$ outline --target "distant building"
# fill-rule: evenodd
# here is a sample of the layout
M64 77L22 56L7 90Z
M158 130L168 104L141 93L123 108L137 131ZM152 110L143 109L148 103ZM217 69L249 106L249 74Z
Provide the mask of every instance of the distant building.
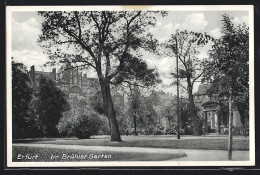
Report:
M56 68L53 68L51 72L37 71L36 71L34 66L31 66L29 73L30 76L33 82L36 82L37 80L40 76L44 76L49 78L55 81L60 89L62 90L67 94L75 93L83 95L93 95L93 92L97 92L100 88L99 83L97 78L88 78L86 74L82 74L82 72L77 68L71 66L71 64L66 64L63 72L59 73L56 72Z
M200 109L199 114L204 120L204 129L206 125L212 130L218 133L220 133L222 129L226 127L223 124L219 119L219 118L216 112L219 106L219 103L217 99L211 98L207 92L207 91L210 87L210 85L199 85L198 91L195 95L195 105ZM241 121L239 112L237 111L233 111L233 126L236 127L241 127L243 126Z

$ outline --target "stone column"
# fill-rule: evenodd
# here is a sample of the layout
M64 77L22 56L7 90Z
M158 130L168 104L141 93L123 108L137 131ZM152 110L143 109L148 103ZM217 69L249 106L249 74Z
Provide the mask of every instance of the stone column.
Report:
M214 111L209 112L211 113L211 118L212 122L211 125L212 129L216 129L215 120L215 116Z
M219 117L215 112L215 117L216 121L215 119L216 123L216 129L218 130L216 130L219 135L220 131L221 133L220 124L221 126Z

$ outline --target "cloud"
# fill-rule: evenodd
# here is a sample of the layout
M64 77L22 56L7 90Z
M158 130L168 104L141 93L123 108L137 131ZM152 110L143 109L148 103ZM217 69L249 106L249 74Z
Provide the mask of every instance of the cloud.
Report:
M174 80L170 74L170 73L175 71L175 61L176 61L174 57L168 57L160 58L160 59L152 57L148 57L148 59L146 59L146 61L149 67L152 68L156 67L158 71L160 79L162 80L162 84L157 85L157 88L158 86L159 90L163 90L165 92L169 92L174 94L176 93L175 86L170 86Z
M150 58L146 59L146 61L149 67L155 67L159 70L157 71L163 74L168 73L169 73L173 70L174 60L174 59L169 57L165 57L160 59L154 58Z
M203 13L193 13L191 14L186 16L182 23L179 23L175 24L171 22L168 23L163 25L161 22L154 31L155 34L161 36L159 37L158 38L159 42L163 42L167 39L171 37L169 36L177 30L177 29L182 30L188 30L198 32L200 32L204 30L208 23L205 19L205 17Z
M209 32L209 36L210 35L214 38L219 39L221 36L222 35L221 30L220 28L216 28L212 30Z
M242 21L246 24L249 25L249 17L247 15L242 17Z
M157 22L157 26L161 26L162 24L162 22L158 21Z
M27 67L29 69L31 65L36 65L36 70L41 70L41 68L40 66L44 64L48 61L49 61L48 57L41 52L40 52L33 50L25 50L21 51L17 50L16 51L12 51L12 58L13 56L15 61L24 63Z
M240 17L234 17L232 21L235 25L236 26L243 24L246 24L248 27L249 23L249 19L247 15L244 16L239 18Z
M42 70L41 66L47 62L48 60L49 62L48 57L44 54L42 48L39 47L37 43L38 36L41 32L41 20L38 19L37 16L32 16L34 15L30 13L28 14L20 13L14 15L12 21L12 51L11 55L16 61L24 63L27 67L29 70L30 66L35 65L37 70ZM48 67L44 69L48 70Z
M166 30L172 30L170 29L174 26L173 25L172 23L169 23L164 26L164 27L168 29Z
M200 32L204 30L208 23L205 19L205 17L203 13L193 13L189 15L188 15L181 24L177 24L175 25L173 31L174 29L174 31L178 29L181 30L188 30L196 32Z
M192 14L187 16L182 24L182 28L187 29L194 31L201 31L206 27L208 23L205 19L205 17L203 13L194 13Z
M19 22L17 22L14 18L12 21L12 50L16 50L33 49L38 44L36 43L39 33L40 35L40 24L36 19L32 17L25 21Z

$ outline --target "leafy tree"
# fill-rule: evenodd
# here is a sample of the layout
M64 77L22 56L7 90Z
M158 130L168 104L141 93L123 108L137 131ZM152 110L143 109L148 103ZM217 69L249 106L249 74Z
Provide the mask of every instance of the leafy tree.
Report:
M25 68L24 64L13 61L12 62L12 128L13 138L19 138L30 137L30 131L34 124L32 116L30 114L30 103L32 99L33 89L31 83L30 78L27 73L26 66Z
M157 124L157 128L161 129L160 119L157 114L157 112L155 108L156 103L157 105L158 99L157 95L156 95L152 93L149 95L144 93L142 94L141 95L141 104L139 109L140 117L139 119L140 123L141 126L146 128L146 134L150 134L154 129L156 126ZM159 118L159 123L158 121Z
M46 136L53 137L58 135L58 131L56 125L57 125L59 120L62 116L62 113L70 108L69 103L68 103L66 98L66 94L57 87L54 81L46 77L42 76L40 76L36 91L34 95L34 98L31 105L34 110L36 115L39 117L39 121L41 124L41 130L44 136Z
M181 63L178 69L179 69L178 74L179 72L179 78L184 79L187 84L187 88L184 87L187 91L189 98L189 103L192 117L193 121L193 135L200 135L200 122L199 117L197 113L194 101L193 90L194 83L198 80L207 69L209 64L207 64L208 60L199 58L198 56L200 49L204 47L209 41L213 40L213 38L206 34L199 33L195 32L191 32L184 30L186 31L176 31L176 33L172 35L170 39L166 44L167 49L169 54L175 56ZM172 74L176 77L175 73Z
M98 77L101 89L104 109L105 113L109 120L111 131L111 141L119 141L121 140L113 102L111 95L111 84L119 84L123 82L131 83L137 80L142 81L146 84L154 83L155 80L154 70L148 68L146 64L141 58L140 52L143 48L148 51L154 51L156 48L156 41L148 31L148 29L155 26L156 22L155 14L159 12L123 11L83 11L79 12L75 11L71 12L51 11L46 12L39 12L39 14L45 18L42 24L42 34L39 39L40 44L50 56L53 64L64 62L71 62L76 65L89 67L94 69ZM163 16L166 13L160 12ZM154 81L149 81L153 79Z
M211 89L213 95L220 99L228 99L229 113L229 130L228 157L230 161L232 158L232 130L233 114L234 108L237 108L241 113L242 118L248 118L249 105L249 28L244 25L235 26L232 22L232 18L227 15L223 15L222 24L222 37L215 41L211 55L214 59L212 63L213 67L213 70L209 71L207 76L205 73L206 80L213 85Z
M153 107L156 112L158 119L158 125L162 127L162 123L163 119L166 119L168 123L166 126L163 127L167 128L167 134L174 133L170 131L173 131L173 120L176 112L175 107L173 96L169 94L162 91L161 92L153 91L151 95L149 97L150 99L153 103Z
M136 84L132 85L129 85L128 88L129 92L125 94L129 95L128 96L127 111L128 118L131 126L134 129L133 134L137 135L138 134L137 130L139 129L139 132L148 134L152 132L154 126L157 121L157 116L156 112L154 108L154 104L157 98L151 98L155 96L149 95L149 90L145 87L141 87Z
M132 118L134 127L134 134L136 135L138 134L136 128L137 130L137 123L138 117L142 117L140 115L141 99L141 93L137 86L133 86L133 87L132 89L130 85L129 87L130 89L130 94L129 107L129 111L131 116L132 114Z

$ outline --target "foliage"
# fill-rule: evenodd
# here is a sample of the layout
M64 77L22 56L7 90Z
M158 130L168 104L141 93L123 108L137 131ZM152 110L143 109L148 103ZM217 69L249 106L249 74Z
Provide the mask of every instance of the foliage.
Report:
M97 113L101 114L105 114L105 110L103 106L102 94L101 91L97 91L96 93L95 91L95 94L89 98L90 105Z
M116 114L120 132L123 136L124 133L125 135L126 129L128 126L128 119L126 113L125 95L125 94L122 88L124 86L119 85L112 87L112 97L114 105L115 111Z
M80 121L86 122L83 120L85 120L92 122L93 118L92 115L96 117L98 122L101 121L101 123L98 127L98 131L100 131L100 133L94 133L97 134L108 134L110 133L109 124L106 118L103 117L98 114L89 104L90 103L87 99L86 97L76 94L70 94L69 99L69 103L71 107L70 110L63 113L63 117L59 120L58 129L60 134L64 136L77 136L76 133L76 128L80 126L80 128L84 126L79 124L79 120ZM87 116L86 119L82 119L85 117L78 118L83 114ZM87 131L85 131L89 133L91 132ZM90 118L87 117L91 116L90 117Z
M26 67L21 63L16 62L12 61L12 128L13 138L19 138L30 137L32 133L34 124L35 124L34 119L30 114L30 103L32 99L33 92L33 88L30 79L30 77L28 76Z
M154 108L158 116L159 120L158 125L162 125L162 120L166 118L167 124L163 126L167 129L165 130L169 130L167 133L172 130L173 132L173 126L175 125L176 121L176 107L174 98L171 94L161 91L159 92L153 91L151 95L150 94L150 99L151 101L152 99Z
M192 122L191 111L189 103L189 99L182 97L181 99L180 97L179 106L180 119L181 127L179 127L184 129L191 127L192 127Z
M56 85L54 81L46 77L42 76L40 76L36 91L34 95L34 99L33 99L31 104L35 115L38 116L39 122L41 125L41 131L43 134L43 136L54 137L58 135L58 131L56 125L57 125L59 120L62 116L62 113L70 108L69 104L67 101L66 96L63 91L60 90Z
M133 88L130 84L129 86L130 94L129 93L128 107L127 112L129 116L130 121L134 131L133 130L134 135L137 135L137 127L141 125L140 121L144 121L140 118L142 118L140 111L141 105L141 93L140 89L136 86L134 84Z
M153 94L147 95L149 94L145 94L145 89L143 88L138 87L137 85L132 85L134 86L129 86L129 90L130 92L128 96L127 112L130 124L130 125L134 130L135 135L137 135L137 130L143 134L149 134L153 132L153 128L156 127L157 117L158 117L154 106L157 101Z
M88 139L93 135L98 135L100 130L100 125L102 125L102 121L101 120L98 116L98 114L92 111L88 111L88 113L86 114L81 115L77 117L76 122L73 128L75 135L76 136L80 139Z
M151 128L155 128L158 121L158 117L157 113L155 109L155 104L157 101L157 99L156 98L152 98L152 96L147 96L143 95L141 100L141 104L142 104L140 109L141 111L141 116L143 116L143 117L141 121L144 125L146 129L146 134L150 134Z

